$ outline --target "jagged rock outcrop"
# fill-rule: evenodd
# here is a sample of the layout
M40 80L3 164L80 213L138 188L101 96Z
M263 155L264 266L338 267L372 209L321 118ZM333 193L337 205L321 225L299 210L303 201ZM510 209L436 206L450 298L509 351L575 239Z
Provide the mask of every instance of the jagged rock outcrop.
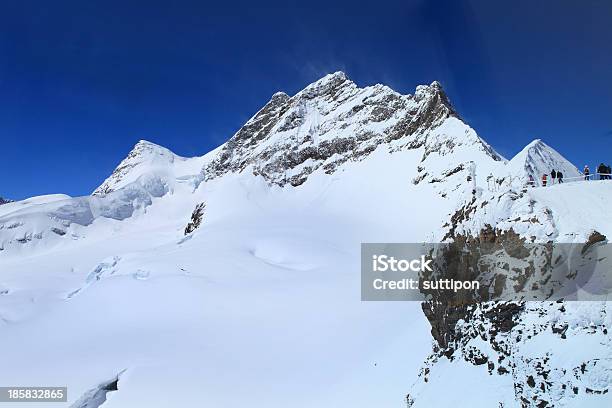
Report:
M433 382L442 359L450 360L452 364L466 363L484 370L489 376L509 377L513 385L515 395L507 396L499 395L498 406L545 407L569 406L574 398L589 398L597 405L598 396L612 392L611 370L608 362L612 355L612 342L609 335L612 309L606 302L543 302L509 303L491 302L466 306L445 315L447 319L456 319L449 325L453 332L447 332L452 349L437 342L430 357L426 361L416 382L408 396L412 406L427 392L427 387L433 388L444 385ZM576 345L584 342L594 346L582 355L575 355ZM590 319L588 325L583 322L585 318ZM426 308L426 315L432 316Z
M190 221L187 225L183 234L187 235L199 228L203 220L205 208L206 208L206 203L202 202L202 203L197 204L193 212L192 213Z
M6 199L0 196L0 205L1 205L12 202L12 200Z
M362 160L380 146L385 146L389 151L423 148L422 163L435 151L443 155L458 149L462 145L475 146L495 160L502 159L466 125L462 122L439 83L435 82L428 86L418 86L414 95L402 95L381 84L359 89L342 71L326 76L292 97L279 92L229 140L215 159L204 168L204 175L207 180L232 172L252 171L256 175L261 175L270 183L282 186L286 184L297 186L305 182L310 174L320 169L328 174L335 173L345 162ZM433 132L449 119L455 120L448 128L437 132Z
M430 292L431 300L421 304L423 312L430 323L434 345L406 399L408 406L420 406L419 401L432 401L431 390L444 385L436 382L441 370L449 371L448 361L453 366L467 364L482 370L492 377L510 378L515 395L494 397L498 406L545 407L567 406L575 398L591 398L596 405L599 396L612 392L612 339L609 335L612 324L612 304L600 301L565 301L566 283L579 279L582 272L591 280L590 270L579 270L592 265L584 261L594 248L607 242L604 235L596 231L585 235L576 233L571 237L582 241L564 244L552 243L564 237L552 211L536 199L530 188L519 191L508 190L472 197L458 208L444 227L444 239L457 250L439 253L438 262L446 262L444 277L482 281L485 289L471 293ZM541 301L526 302L512 296L525 289L539 292ZM565 246L575 247L572 261L558 257L558 249ZM593 348L580 354L574 353L578 344L590 344ZM493 255L505 253L507 264L500 263ZM549 264L538 264L538 256ZM604 274L610 266L602 265ZM556 301L543 301L548 296ZM574 356L563 360L562 355ZM597 260L607 262L603 256Z

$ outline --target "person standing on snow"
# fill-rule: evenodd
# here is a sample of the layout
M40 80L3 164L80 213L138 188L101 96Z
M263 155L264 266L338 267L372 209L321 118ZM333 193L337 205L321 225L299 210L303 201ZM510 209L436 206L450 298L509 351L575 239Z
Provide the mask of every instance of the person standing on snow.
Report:
M547 181L547 174L543 174L542 177L542 186L545 187L546 187Z
M605 175L604 174L606 169L603 163L599 163L601 164L597 167L597 172L599 175L599 179L601 180L605 179Z
M553 169L551 173L551 185L555 183L555 178L556 178L558 173Z
M585 178L585 181L589 181L590 177L589 179L590 174L590 170L588 166L589 165L585 165L583 170L583 174Z
M558 183L560 184L563 183L563 173L560 171L558 171L557 174Z

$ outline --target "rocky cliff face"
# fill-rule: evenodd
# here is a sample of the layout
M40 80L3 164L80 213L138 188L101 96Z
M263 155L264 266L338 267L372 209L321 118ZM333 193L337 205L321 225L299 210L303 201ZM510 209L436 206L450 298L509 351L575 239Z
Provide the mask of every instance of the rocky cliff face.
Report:
M426 361L416 382L407 397L410 406L424 406L423 400L432 401L432 394L445 385L439 379L441 375L440 370L449 370L452 366L462 367L461 371L474 373L480 371L489 378L490 385L509 382L514 390L514 394L506 395L500 394L493 398L498 406L543 407L584 406L585 402L594 406L605 406L604 399L600 398L612 390L611 368L609 364L612 348L609 332L612 319L612 310L608 302L542 302L508 303L491 302L444 309L431 302L423 303L423 311L432 323L432 331L435 341L432 353Z
M439 83L435 82L428 86L419 86L414 95L402 95L381 84L360 89L340 71L320 79L292 97L279 92L229 140L217 156L204 170L206 180L219 177L227 173L249 171L264 178L270 183L282 186L286 184L297 186L305 182L312 173L319 170L329 174L337 172L345 162L362 160L379 147L394 151L405 149L423 149L422 163L433 153L448 154L467 146L474 147L490 156L494 160L501 160L499 156L466 125L461 121ZM446 123L453 134L433 131ZM440 172L451 172L456 164L451 160L452 168L443 168ZM424 174L426 166L422 166Z
M433 300L422 303L422 309L430 324L434 343L431 354L407 397L408 406L424 406L436 400L433 390L441 386L441 370L450 371L448 367L473 367L491 377L491 383L510 381L515 395L493 397L497 406L546 407L575 406L604 404L602 396L612 391L612 338L609 334L612 324L612 308L609 301L563 301L563 297L555 301L494 301L503 298L504 292L528 289L542 290L547 287L552 295L555 278L548 268L541 268L534 264L534 251L540 250L550 262L568 262L553 255L553 242L582 242L579 253L586 257L592 246L608 242L605 236L588 228L573 231L573 235L562 234L564 220L538 200L533 190L527 188L517 191L509 188L503 191L490 192L479 197L474 196L456 211L444 227L444 240L465 250L447 255L447 278L476 279L485 282L486 291L459 298L443 293L433 293ZM510 254L505 265L482 261L484 257L500 251ZM561 278L574 280L576 269L570 266ZM603 265L604 274L610 266ZM477 253L479 261L472 259Z

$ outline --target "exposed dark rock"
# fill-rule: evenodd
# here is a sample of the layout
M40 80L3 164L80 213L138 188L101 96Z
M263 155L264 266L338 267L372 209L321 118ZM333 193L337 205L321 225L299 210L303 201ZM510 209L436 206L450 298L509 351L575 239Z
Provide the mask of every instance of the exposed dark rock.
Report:
M59 228L53 227L52 226L51 231L54 233L58 235L62 236L66 234L66 231Z
M516 318L524 309L524 305L517 303L500 303L496 304L482 314L492 323L494 328L503 333L508 332L516 325Z
M589 237L585 245L582 249L583 254L587 252L589 248L597 243L602 242L606 242L607 240L606 236L602 234L597 231L593 231Z
M191 233L197 229L201 224L203 220L204 213L206 206L205 202L197 204L193 212L192 213L190 221L187 225L184 232L185 235Z
M106 402L108 392L118 392L121 373L118 376L111 380L100 384L86 392L81 398L71 405L71 408L99 408Z
M553 333L558 334L564 339L566 338L566 333L568 329L568 324L556 324L552 326L551 325L552 331Z
M533 376L531 374L527 379L527 381L526 381L529 386L533 388L534 386L535 388L535 381Z
M438 82L434 82L431 87L431 93L428 97L420 96L423 103L419 109L411 115L409 114L397 123L388 133L386 140L389 141L396 140L405 136L414 134L419 129L429 128L436 124L440 123L445 119L451 116L459 117L441 86ZM415 100L419 101L418 92Z
M559 395L550 395L553 389L563 390L562 394L578 394L579 386L593 376L600 361L595 358L573 368L573 374L566 375L566 369L552 366L548 354L533 357L515 356L516 347L541 333L556 333L562 340L569 336L572 312L561 299L554 302L539 302L528 306L524 301L499 301L500 297L509 290L538 289L547 287L553 279L546 266L564 264L566 260L554 255L552 243L534 244L512 230L501 230L486 224L481 230L467 234L463 232L466 223L477 210L477 200L473 198L453 214L449 223L444 226L448 231L445 238L450 244L442 251L435 252L435 262L445 266L434 270L443 271L429 274L421 273L421 279L453 278L457 280L480 280L488 290L468 292L458 296L451 291L432 291L428 293L430 300L422 303L422 309L431 326L431 333L435 343L431 355L426 362L428 369L440 358L454 359L460 357L476 366L485 365L489 375L512 375L516 397L524 407L547 407L556 406ZM482 257L502 251L514 261L494 264L482 262ZM608 333L605 325L593 325L580 328L582 335ZM605 236L593 232L586 246L605 241ZM607 393L608 386L599 388L585 387L586 393L594 395ZM544 264L535 266L532 257L535 253ZM553 320L549 318L552 310L562 315ZM478 347L481 341L488 343L486 347ZM571 335L578 329L574 327ZM531 319L524 319L527 314Z

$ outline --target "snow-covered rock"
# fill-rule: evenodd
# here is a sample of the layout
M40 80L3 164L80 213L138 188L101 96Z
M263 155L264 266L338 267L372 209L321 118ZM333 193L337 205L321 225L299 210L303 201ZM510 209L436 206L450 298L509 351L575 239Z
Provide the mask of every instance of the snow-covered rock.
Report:
M610 334L612 320L612 303L607 301L535 302L488 302L450 306L441 299L423 303L423 309L431 325L435 343L407 397L408 405L412 407L444 406L450 400L436 391L452 380L456 392L486 380L488 387L468 395L462 394L456 401L469 406L566 407L605 406L611 402L609 394L612 389L612 338ZM612 194L612 183L601 181L573 183L542 188L522 188L515 190L513 184L505 189L486 192L469 200L453 214L440 233L444 234L441 239L451 242L471 241L476 246L493 243L514 248L520 247L528 252L553 242L570 244L604 242L612 233L612 215L605 209ZM501 277L503 281L521 282L522 287L541 288L555 283L553 277L529 263L524 272L514 267ZM544 165L553 165L565 172L572 168L558 153L542 154L542 143L535 143L538 160L532 151L521 159L532 170ZM602 291L600 272L606 282L612 263L606 257L599 259L598 272L589 277L597 291Z
M459 118L439 83L435 82L428 86L418 86L414 95L402 95L381 84L360 88L340 71L320 79L292 97L279 92L237 132L222 148L219 155L205 168L205 177L209 180L231 172L247 171L263 177L269 182L282 186L288 183L294 186L304 183L313 172L332 174L343 169L345 162L365 160L375 149L383 148L390 152L402 150L418 150L422 157L418 163L405 163L413 168L420 163L422 168L420 177L434 180L454 171L466 160L498 161L502 158Z

